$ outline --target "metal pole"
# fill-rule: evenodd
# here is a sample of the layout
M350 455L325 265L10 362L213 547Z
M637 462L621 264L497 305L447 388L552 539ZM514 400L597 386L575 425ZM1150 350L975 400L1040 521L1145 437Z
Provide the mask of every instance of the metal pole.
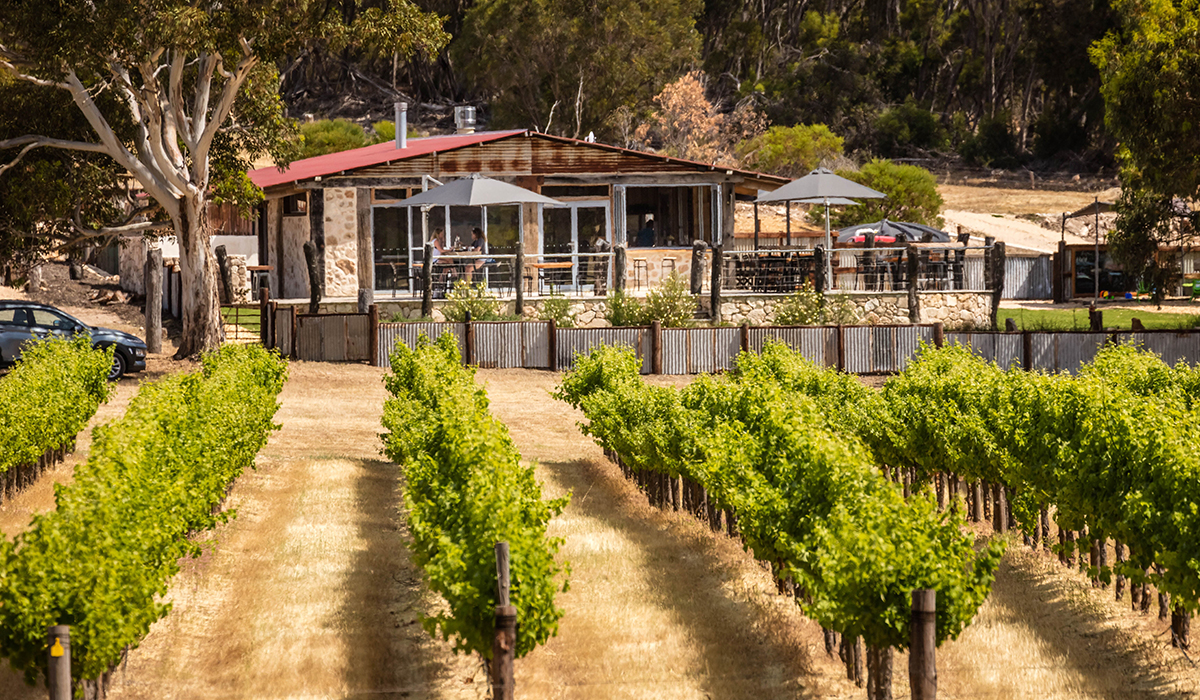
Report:
M824 199L825 211L825 223L826 261L826 290L833 289L832 270L832 258L834 253L830 231L830 214L828 197Z
M47 680L50 700L71 700L73 693L71 669L70 640L70 628L66 625L56 625L49 628L47 642L48 659Z

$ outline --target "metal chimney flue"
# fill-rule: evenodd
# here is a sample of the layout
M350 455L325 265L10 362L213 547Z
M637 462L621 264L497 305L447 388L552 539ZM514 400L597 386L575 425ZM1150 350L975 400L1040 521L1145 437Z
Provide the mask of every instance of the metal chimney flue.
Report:
M396 149L405 149L407 144L407 103L398 101L394 103L395 113L395 145Z
M457 134L470 134L475 132L476 120L476 115L475 108L470 106L454 107L454 115Z

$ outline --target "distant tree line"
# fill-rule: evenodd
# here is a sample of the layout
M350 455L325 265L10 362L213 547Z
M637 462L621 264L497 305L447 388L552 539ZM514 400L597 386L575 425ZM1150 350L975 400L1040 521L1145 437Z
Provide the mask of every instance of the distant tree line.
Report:
M418 6L443 16L452 40L436 57L418 56L396 67L396 78L425 100L474 101L486 106L492 127L532 127L555 134L580 137L592 131L605 142L630 142L631 129L650 115L663 88L693 70L703 71L708 98L726 115L740 106L762 115L771 125L824 124L844 139L846 153L893 158L959 153L971 163L996 167L1063 167L1073 170L1112 165L1115 145L1105 127L1100 74L1089 58L1088 48L1118 26L1109 0L833 0L820 3L799 0L415 0ZM376 59L376 70L391 71L385 57ZM348 5L370 5L368 1L343 0Z

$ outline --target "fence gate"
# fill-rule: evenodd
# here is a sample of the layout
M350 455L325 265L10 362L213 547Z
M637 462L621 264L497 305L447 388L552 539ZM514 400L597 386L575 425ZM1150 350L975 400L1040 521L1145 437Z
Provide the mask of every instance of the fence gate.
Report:
M297 359L311 361L368 361L372 359L370 319L369 314L338 314L318 315L298 314L296 318L296 331L294 355Z

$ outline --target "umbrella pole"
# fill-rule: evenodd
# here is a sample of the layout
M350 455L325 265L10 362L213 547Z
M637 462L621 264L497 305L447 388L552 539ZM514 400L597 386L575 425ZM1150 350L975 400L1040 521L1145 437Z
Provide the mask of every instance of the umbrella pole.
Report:
M825 258L826 268L825 272L826 280L826 289L832 289L833 285L832 270L832 261L833 249L830 232L830 214L828 196L825 199L825 239L827 252Z

